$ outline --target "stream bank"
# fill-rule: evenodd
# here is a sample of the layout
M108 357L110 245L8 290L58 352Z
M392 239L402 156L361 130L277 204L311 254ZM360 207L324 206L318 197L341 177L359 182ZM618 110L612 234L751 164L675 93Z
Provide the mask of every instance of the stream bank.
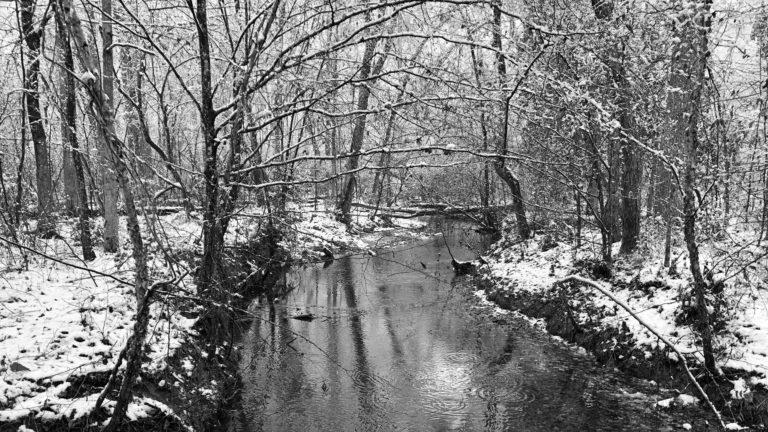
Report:
M225 241L229 280L227 294L201 300L192 270L201 254L201 222L200 215L166 214L153 221L154 229L163 233L162 242L150 241L147 246L150 270L153 280L168 279L170 275L187 274L173 290L157 294L150 308L150 331L145 344L144 362L124 430L213 430L223 427L228 401L238 388L237 375L238 350L233 342L250 318L247 307L251 300L276 285L289 262L321 260L324 247L341 256L343 250L365 250L366 243L334 220L328 212L299 207L292 210L265 239L265 218L257 208L233 220ZM36 248L62 259L54 263L42 256L29 256L27 265L0 273L0 301L5 307L0 313L0 400L0 432L98 430L114 404L108 398L100 411L92 408L133 328L135 301L132 284L133 265L125 224L121 224L122 250L115 254L101 254L86 267L74 268L67 262L79 262L69 242L77 238L74 221L65 221L60 225L61 239L37 240ZM10 256L8 263L22 262L21 257Z
M475 280L487 299L504 309L518 312L540 321L547 332L584 348L606 367L619 370L631 376L651 381L661 387L676 389L681 393L699 397L675 354L632 317L596 290L570 284L554 287L555 282L571 274L577 274L596 281L628 305L656 330L675 343L676 348L685 354L709 397L727 420L728 426L735 430L747 424L753 430L764 430L768 418L765 374L758 373L759 364L745 369L739 359L739 349L749 340L740 331L745 307L727 303L721 294L709 299L719 317L715 324L718 342L716 347L723 374L714 381L702 375L697 335L693 328L690 301L690 284L682 263L680 273L667 274L666 269L652 259L648 249L633 256L625 257L619 256L611 268L592 258L596 251L589 250L575 251L567 241L556 241L553 234L545 234L525 242L514 242L507 236L493 246L489 252L489 264L481 269ZM675 405L678 401L674 400L661 405ZM759 323L747 326L760 328ZM673 251L682 257L683 252Z
M273 286L291 262L290 255L278 244L283 237L273 229L256 238L229 246L222 260L226 266L225 272L233 283L214 300L198 298L193 289L178 287L176 292L163 294L153 301L152 310L155 330L146 342L145 362L133 390L134 396L121 431L155 431L218 430L225 419L228 401L237 390L237 349L232 342L236 338L250 300ZM15 409L5 409L0 414L0 431L51 431L99 431L109 416L109 411L114 403L107 398L102 409L92 410L94 399L106 385L111 374L110 358L105 355L102 368L73 373L59 381L36 380L39 394L30 400L46 398L41 406L23 400ZM166 345L166 355L159 358L155 338L158 334L174 341ZM195 254L174 250L187 260L185 267L194 268ZM177 327L168 326L174 319L182 320L187 326ZM126 315L130 318L130 298L126 302ZM108 397L117 397L116 387ZM28 376L20 382L32 382ZM156 331L168 325L167 331ZM130 328L128 320L122 327ZM80 341L86 337L76 336Z

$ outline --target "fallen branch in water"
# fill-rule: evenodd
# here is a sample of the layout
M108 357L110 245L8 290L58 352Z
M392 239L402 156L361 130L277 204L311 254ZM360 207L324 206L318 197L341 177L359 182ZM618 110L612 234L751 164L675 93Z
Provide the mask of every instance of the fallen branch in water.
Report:
M691 382L694 385L718 420L722 429L726 431L726 427L722 417L692 373L683 354L669 341L647 323L633 310L625 303L601 286L596 282L589 279L574 275L571 275L557 281L552 286L562 285L568 282L575 282L590 286L599 291L625 310L643 326L651 332L673 351L676 353Z

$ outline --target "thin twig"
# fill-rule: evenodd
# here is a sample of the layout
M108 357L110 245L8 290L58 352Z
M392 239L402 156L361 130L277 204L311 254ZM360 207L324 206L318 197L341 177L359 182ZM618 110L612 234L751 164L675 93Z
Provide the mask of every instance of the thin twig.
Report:
M121 279L109 274L105 273L86 267L64 261L56 258L34 249L0 236L0 240L6 243L28 251L52 261L74 268L109 278L124 285L133 286L134 284Z

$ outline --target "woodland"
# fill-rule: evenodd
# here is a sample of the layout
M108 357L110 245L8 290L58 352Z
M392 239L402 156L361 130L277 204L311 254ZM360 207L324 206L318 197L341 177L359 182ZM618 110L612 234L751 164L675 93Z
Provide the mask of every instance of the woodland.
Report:
M675 301L692 312L697 379L719 376L725 361L717 326L736 287L763 308L768 260L768 6L757 0L116 0L6 0L0 4L0 278L10 290L29 271L48 274L65 269L130 287L126 334L108 365L113 372L92 409L109 408L107 430L120 430L130 406L132 389L147 362L145 349L155 299L169 296L210 306L211 314L257 273L264 283L276 248L302 234L295 223L311 211L334 220L353 236L404 218L435 214L461 215L503 238L499 244L517 245L544 235L608 269L659 260L658 274L684 277L687 291ZM242 273L232 237L269 250L269 257ZM25 362L5 344L0 372L17 374ZM1 387L0 408L14 408L14 381L9 377ZM13 296L7 294L0 321L15 321ZM170 230L191 224L193 233L179 240ZM116 273L115 261L128 266Z

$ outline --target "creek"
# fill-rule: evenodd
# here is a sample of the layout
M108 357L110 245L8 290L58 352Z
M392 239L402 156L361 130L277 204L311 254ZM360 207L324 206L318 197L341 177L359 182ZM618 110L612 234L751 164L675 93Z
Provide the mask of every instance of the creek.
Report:
M475 233L465 224L442 221L426 229L445 233L378 250L375 255L365 254L342 257L326 267L320 264L294 269L286 275L287 294L276 304L254 303L251 308L256 317L242 338L243 354L240 369L243 385L239 410L231 429L245 431L602 431L673 430L701 415L701 409L670 412L655 408L655 387L599 365L591 356L545 333L526 319L509 314L501 316L475 296L471 277L454 275L446 240L457 259L473 259L487 244L487 239Z

